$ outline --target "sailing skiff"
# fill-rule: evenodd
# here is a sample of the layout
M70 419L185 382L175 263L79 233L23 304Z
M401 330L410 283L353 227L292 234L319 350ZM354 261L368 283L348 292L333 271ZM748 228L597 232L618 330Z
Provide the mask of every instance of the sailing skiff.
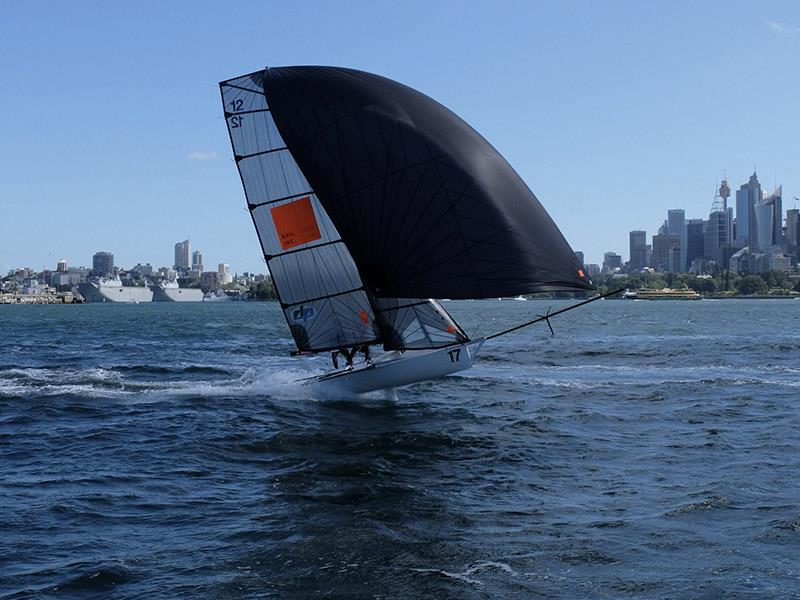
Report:
M249 210L288 325L299 353L333 353L334 371L303 380L355 393L410 384L471 368L483 342L507 331L473 341L435 298L464 299L507 297L549 291L591 291L595 289L578 258L538 200L510 165L480 134L447 108L414 89L377 75L346 68L305 66L269 68L220 82L224 114ZM372 358L370 348L381 347L386 353ZM550 313L509 330L550 318ZM346 362L338 369L337 355Z

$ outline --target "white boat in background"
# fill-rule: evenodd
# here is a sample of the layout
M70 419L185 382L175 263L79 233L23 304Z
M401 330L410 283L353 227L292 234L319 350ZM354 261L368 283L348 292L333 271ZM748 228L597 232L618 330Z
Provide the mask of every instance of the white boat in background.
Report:
M179 284L174 280L166 280L150 286L150 288L153 292L153 302L199 302L203 300L203 292L198 288L180 288Z
M89 281L78 284L78 289L85 302L89 302L93 303L102 302L135 303L151 302L153 299L153 292L149 287L139 286L124 286L118 276L114 277L102 277L96 281Z
M528 301L526 300L528 299L521 295L511 298L516 301Z

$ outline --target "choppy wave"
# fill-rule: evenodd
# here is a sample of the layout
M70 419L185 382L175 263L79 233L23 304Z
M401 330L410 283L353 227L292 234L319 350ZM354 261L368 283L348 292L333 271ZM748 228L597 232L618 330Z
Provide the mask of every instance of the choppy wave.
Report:
M226 302L216 306L144 306L152 320L131 317L131 307L84 305L73 311L0 307L0 322L6 341L0 364L0 597L253 597L643 598L684 597L793 598L800 583L794 564L800 537L800 506L794 486L800 462L798 387L800 383L800 336L786 303L721 302L683 304L605 303L558 319L555 338L535 329L487 343L476 367L446 379L358 397L330 396L296 382L325 368L325 360L290 359L291 344L277 306ZM455 302L447 307L468 331L502 329L541 309L534 303Z

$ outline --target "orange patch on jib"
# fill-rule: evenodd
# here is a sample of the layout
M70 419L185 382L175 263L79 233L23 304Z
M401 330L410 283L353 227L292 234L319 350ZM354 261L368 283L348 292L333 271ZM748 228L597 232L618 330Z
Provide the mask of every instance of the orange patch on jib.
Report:
M281 247L284 250L320 239L321 235L314 213L310 197L304 197L297 200L272 208L270 212L276 229Z

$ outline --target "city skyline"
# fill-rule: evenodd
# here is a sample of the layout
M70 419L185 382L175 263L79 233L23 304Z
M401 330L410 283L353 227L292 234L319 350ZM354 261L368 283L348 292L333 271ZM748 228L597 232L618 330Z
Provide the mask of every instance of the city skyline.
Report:
M755 184L752 194L752 202L753 214L742 212L745 217L745 228L750 226L746 224L750 217L755 218L755 205L763 200L774 204L776 192L778 196L778 202L772 213L772 236L774 237L785 221L787 225L787 238L793 242L793 235L790 223L792 207L797 207L800 203L794 196L789 196L790 200L784 208L781 203L783 184L778 184L770 195L763 190L763 185L757 178L755 170L740 187L736 192L738 197L735 202L727 203L727 195L723 201L727 204L727 208L739 225L737 238L732 242L742 244L743 242L741 222L738 218L739 206L747 206L750 192L742 196L743 190L747 189L749 185ZM628 231L629 241L628 245L618 244L602 252L602 257L592 260L593 256L585 251L579 242L571 244L586 265L595 265L602 266L607 255L618 253L624 263L630 262L633 256L634 243L632 237L634 233L638 234L637 239L637 264L646 262L638 255L647 247L653 250L652 245L646 243L648 229L637 229ZM203 253L191 245L191 235L184 240L173 244L173 254L174 258L171 264L166 261L138 259L132 264L119 263L115 265L129 270L137 265L150 264L156 269L163 267L171 268L178 267L184 267L188 268L203 265ZM681 223L687 224L691 221L702 221L703 213L699 213L700 219L686 217L686 210L682 208L665 208L661 207L662 214L666 209L667 218L662 225L668 235L680 235ZM57 267L48 264L42 265L23 263L8 266L4 265L0 274L4 274L11 270L23 268L31 268L35 270L56 270L60 262L65 262L71 267L81 267L92 264L92 260L85 262L74 262L62 255L57 258L51 253L48 257ZM723 179L717 182L717 192L706 213L710 218L714 218L716 204L720 197L721 186L726 187L734 180ZM681 244L683 250L680 261L682 265L686 263L686 249L687 240L684 239ZM251 273L269 273L263 260L261 270L252 270ZM92 258L98 253L106 253L108 250L98 250L92 253ZM656 258L665 262L665 269L668 262L668 258ZM617 252L621 247L628 250L621 253ZM111 255L117 256L112 250ZM729 231L732 224L728 224ZM740 202L739 198L745 198ZM242 272L248 272L245 268Z
M423 91L463 116L507 158L544 205L573 247L594 263L611 247L623 253L627 232L661 220L663 207L682 206L688 215L706 215L716 181L763 165L762 182L770 190L779 178L789 199L800 190L800 175L795 168L800 126L795 113L800 84L792 75L800 42L800 7L787 1L756 6L679 2L663 5L505 2L497 5L410 2L407 10L366 2L303 5L281 8L244 1L236 6L249 16L237 22L237 46L220 51L220 24L231 18L227 6L197 8L190 3L149 4L147 9L89 1L75 6L39 2L8 4L0 27L1 74L21 92L0 98L4 121L0 185L0 268L53 266L61 258L78 265L98 249L113 251L121 264L167 261L162 249L178 231L192 231L207 256L223 256L241 271L263 271L264 265L232 160L216 82L270 64L335 64L383 74ZM37 93L46 69L49 93ZM743 79L753 93L739 93ZM450 27L453 14L459 14L459 27Z
M115 268L127 271L146 265L152 267L154 271L161 269L182 269L200 271L209 270L204 267L202 250L192 249L189 238L173 245L174 261L155 261L136 258L134 263L122 263L116 257L116 253L107 249L94 251L86 261L73 262L62 256L55 260L55 267L49 264L41 265L30 264L25 262L11 266L0 273L0 278L10 271L29 268L36 272L48 271L60 271L69 268L83 268L100 273L102 272L111 273ZM187 261L178 261L179 246L186 244ZM229 265L228 260L209 262L209 269L212 265ZM251 271L256 274L260 273L265 274L267 270L266 265L262 271ZM102 267L98 268L99 260ZM110 269L104 265L111 265ZM233 272L239 272L235 268Z
M794 196L794 207L783 209L783 185L777 185L770 195L765 191L755 170L739 187L735 195L735 209L727 204L732 190L727 179L720 181L708 214L708 218L687 218L684 208L667 208L667 217L652 235L651 244L647 244L647 231L642 229L630 230L628 236L628 261L623 261L623 256L612 250L606 251L601 264L584 261L584 252L577 252L591 274L612 273L617 270L632 274L648 268L658 271L679 273L683 272L712 273L729 270L752 273L776 270L787 272L797 267L800 211L800 199Z

